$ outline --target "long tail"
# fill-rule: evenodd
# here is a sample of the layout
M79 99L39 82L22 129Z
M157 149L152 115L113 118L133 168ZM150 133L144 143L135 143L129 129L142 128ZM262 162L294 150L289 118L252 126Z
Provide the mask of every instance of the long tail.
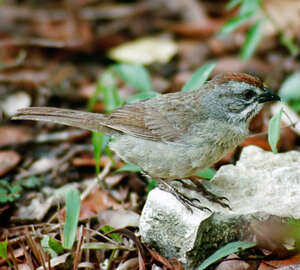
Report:
M18 110L16 115L11 119L16 120L30 120L52 122L62 124L69 126L76 127L93 131L102 132L108 134L110 134L112 130L105 126L106 116L102 114L85 112L81 111L65 109L56 108L52 107L31 107Z

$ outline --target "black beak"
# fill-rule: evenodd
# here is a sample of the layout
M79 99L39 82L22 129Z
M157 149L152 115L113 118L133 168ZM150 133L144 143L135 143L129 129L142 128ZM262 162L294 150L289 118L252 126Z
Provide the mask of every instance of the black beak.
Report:
M259 95L258 99L259 103L264 103L264 102L280 100L280 97L267 88L265 87L263 88L264 92L263 93Z

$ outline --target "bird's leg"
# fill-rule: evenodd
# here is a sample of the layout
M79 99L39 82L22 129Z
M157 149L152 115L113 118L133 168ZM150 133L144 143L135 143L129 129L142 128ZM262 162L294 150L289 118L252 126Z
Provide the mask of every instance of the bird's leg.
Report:
M224 202L224 200L228 202L229 200L225 197L218 196L210 191L201 183L202 179L201 179L196 176L192 176L186 179L192 181L195 186L196 186L197 190L201 192L203 195L205 197L210 201L220 204L223 207L227 208L231 210L231 209L230 205Z
M197 208L203 211L206 210L210 212L212 211L209 208L197 205L192 201L198 200L196 201L200 202L199 201L198 199L191 199L186 196L177 190L165 181L163 179L157 178L156 179L161 185L160 184L159 188L170 193L187 208L187 210L193 213L192 206Z

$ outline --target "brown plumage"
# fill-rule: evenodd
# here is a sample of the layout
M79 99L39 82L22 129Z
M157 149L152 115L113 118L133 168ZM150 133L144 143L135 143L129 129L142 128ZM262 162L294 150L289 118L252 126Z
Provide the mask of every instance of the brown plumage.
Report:
M110 114L99 114L47 107L37 107L21 109L13 119L18 120L38 120L58 123L104 133L111 136L115 139L110 143L111 148L123 159L138 166L149 175L158 179L170 180L191 177L200 169L204 169L212 165L243 141L248 133L249 120L262 108L264 102L280 99L266 89L260 79L247 74L237 73L226 73L217 76L198 90L187 92L182 92L160 95L151 99L130 104L116 110Z

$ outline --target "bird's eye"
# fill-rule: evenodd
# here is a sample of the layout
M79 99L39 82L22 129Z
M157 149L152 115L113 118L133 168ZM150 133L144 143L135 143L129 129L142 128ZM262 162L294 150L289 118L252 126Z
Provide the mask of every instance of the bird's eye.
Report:
M256 92L250 89L249 89L245 91L244 94L243 93L245 99L248 100L252 99L256 94Z

